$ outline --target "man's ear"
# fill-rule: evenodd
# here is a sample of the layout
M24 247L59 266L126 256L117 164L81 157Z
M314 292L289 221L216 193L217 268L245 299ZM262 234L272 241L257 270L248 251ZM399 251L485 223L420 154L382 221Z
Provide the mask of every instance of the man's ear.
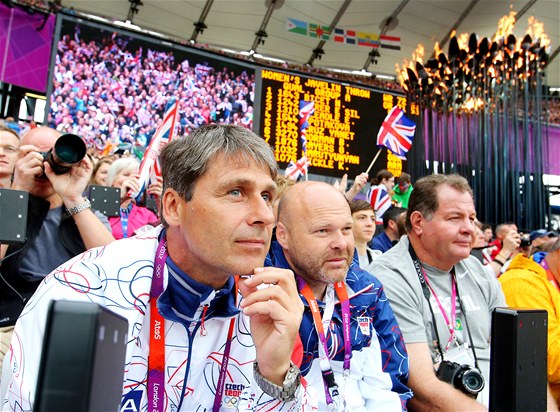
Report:
M411 231L417 235L423 234L422 233L422 225L421 225L424 220L424 218L420 211L415 211L411 213L410 218L410 222L412 227Z
M282 247L286 249L288 244L288 239L289 235L286 227L282 222L278 222L276 228L276 238L278 242Z
M174 189L168 188L165 192L162 197L161 204L163 215L167 223L171 226L178 226L181 224L183 215L184 215L186 208L186 202Z

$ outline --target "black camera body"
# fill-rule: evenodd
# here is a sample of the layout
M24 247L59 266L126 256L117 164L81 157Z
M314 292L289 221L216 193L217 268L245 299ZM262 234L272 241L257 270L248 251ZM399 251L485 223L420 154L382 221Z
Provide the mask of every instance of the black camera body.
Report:
M72 134L64 134L57 139L53 148L47 152L41 152L45 161L50 165L55 174L60 175L67 173L73 165L81 161L85 157L87 149L85 143L79 136Z
M531 246L531 242L530 235L526 234L527 235L522 235L520 239L520 247L526 247Z
M480 370L469 365L465 364L462 365L455 362L447 361L442 361L437 371L436 375L440 380L451 384L458 389L470 396L475 398L485 385L485 380Z

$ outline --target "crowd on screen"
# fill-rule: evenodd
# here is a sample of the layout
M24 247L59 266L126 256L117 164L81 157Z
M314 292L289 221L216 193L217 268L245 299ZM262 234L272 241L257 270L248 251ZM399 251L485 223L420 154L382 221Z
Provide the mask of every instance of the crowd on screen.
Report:
M58 51L53 73L53 91L47 125L61 132L77 134L84 137L88 145L102 150L109 144L131 143L145 146L164 113L171 96L178 98L180 123L178 133L182 135L201 125L211 123L236 124L252 129L253 123L254 76L245 72L235 73L226 67L213 67L205 63L190 64L189 60L177 61L172 53L140 48L133 53L126 50L127 40L110 33L99 41L80 39L78 32L75 37L64 35L58 43Z

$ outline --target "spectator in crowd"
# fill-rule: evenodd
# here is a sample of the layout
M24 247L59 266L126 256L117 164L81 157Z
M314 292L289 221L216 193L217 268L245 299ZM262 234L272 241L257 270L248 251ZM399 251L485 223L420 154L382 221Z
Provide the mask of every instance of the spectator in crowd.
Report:
M521 241L516 224L511 222L499 224L496 228L495 232L496 236L495 240L489 243L489 249L490 259L494 260L499 253L500 255L499 259L504 263L510 259L512 252L508 251L503 251L505 252L500 254L502 249L505 238L509 236L510 240L516 240L519 242ZM510 252L509 254L506 252Z
M483 231L482 230L482 224L478 220L474 222L474 230L472 244L471 255L477 258L483 265L487 265L489 263L485 260L483 251L486 247L486 244Z
M127 409L139 411L151 409L185 411L221 409L253 410L257 406L272 410L296 410L303 394L299 369L289 361L302 317L302 306L292 271L262 267L269 245L274 219L272 204L276 190L275 179L277 167L273 152L263 139L239 126L210 126L198 129L183 139L175 139L165 146L160 157L165 189L162 201L163 225L141 236L117 241L103 248L87 252L66 263L50 274L29 303L16 326L19 345L12 345L10 359L11 379L2 410L32 410L44 327L44 314L51 299L63 299L100 303L129 320L129 331L122 400ZM151 343L149 331L154 320L161 323L162 349ZM159 349L164 355L161 381L156 376L153 358ZM231 382L243 395L224 394ZM148 397L148 388L160 388L153 397ZM223 391L216 393L218 382L224 380ZM275 286L262 289L263 284Z
M392 198L394 205L407 209L410 196L413 189L411 177L408 173L402 172L400 176L397 179L397 184L394 189L394 193Z
M16 131L9 127L0 124L0 188L10 188L13 172L18 156L18 150L20 143L19 137Z
M550 239L559 236L553 231L549 231L545 229L540 229L531 232L529 236L530 242L531 240L531 245L533 249L538 248L545 243Z
M296 275L300 296L305 306L300 332L304 353L301 369L309 387L319 394L319 410L378 411L403 411L412 393L406 385L407 375L407 358L399 328L379 281L353 263L354 245L352 230L353 222L348 202L339 190L324 182L301 182L290 188L280 200L277 225L277 242L272 245L268 263L281 268L292 269ZM323 311L322 320L319 308Z
M547 359L548 381L552 394L557 404L560 404L560 292L560 238L548 241L547 252L538 252L531 257L520 254L514 257L506 272L499 279L507 304L512 307L540 308L546 310L548 314L548 346Z
M121 202L119 216L113 216L108 218L111 226L113 235L116 239L120 239L132 236L136 230L148 224L157 222L158 218L155 213L143 206L137 205L134 200L130 197L130 192L138 192L140 188L139 174L139 163L137 159L133 157L126 157L115 160L109 168L106 180L108 186L120 188L121 192ZM147 195L153 195L158 201L162 193L162 182L159 180L147 186Z
M483 233L484 240L486 247L490 243L493 237L493 231L491 225L483 223L481 227L481 229Z
M382 252L383 253L392 248L397 243L400 238L399 229L399 222L406 213L406 209L399 207L390 207L385 213L383 217L383 231L371 240L371 248Z
M106 178L110 167L113 162L112 158L108 156L102 158L97 161L93 168L92 176L90 180L90 185L94 185L107 186Z
M282 175L278 175L276 178L277 190L277 195L273 203L273 207L275 218L277 215L279 201L285 192L292 186L296 183L294 180Z
M403 236L397 245L377 259L375 275L381 280L401 328L409 355L410 363L409 385L415 395L410 404L411 410L486 410L488 385L490 356L490 316L493 308L506 305L497 279L486 271L478 260L470 255L476 213L471 188L463 177L456 175L437 175L425 176L417 181L410 198L406 224L408 236ZM451 383L439 379L434 372L443 366L441 362L451 360L480 369L486 381L485 391L478 395L479 403Z
M373 273L374 269L374 260L383 253L378 250L373 250L368 247L368 242L371 241L376 229L375 220L375 215L371 206L366 200L355 200L350 203L350 207L353 221L353 225L352 229L360 267L368 272Z
M395 184L395 179L393 174L385 169L378 172L376 176L371 182L371 186L367 193L366 198L371 204L376 216L377 221L376 222L377 225L382 225L383 221L382 219L383 215L391 206L391 197L393 194L393 188Z
M20 150L21 156L15 167L12 189L29 192L29 201L27 213L26 242L22 244L2 245L0 251L0 258L5 258L0 267L2 282L0 289L0 332L2 344L2 358L15 324L25 304L37 288L41 280L51 271L69 259L90 248L109 244L114 241L107 218L102 213L91 211L89 201L82 195L89 181L92 169L92 165L87 157L73 166L69 172L58 175L53 172L49 164L45 162L41 153L51 149L60 135L57 131L46 127L32 129L22 137Z

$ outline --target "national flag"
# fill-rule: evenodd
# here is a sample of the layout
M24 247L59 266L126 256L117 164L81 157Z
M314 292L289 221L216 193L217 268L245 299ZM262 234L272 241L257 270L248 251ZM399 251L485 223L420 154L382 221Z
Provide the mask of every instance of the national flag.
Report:
M416 127L415 123L404 116L404 112L396 106L394 106L386 117L381 126L377 136L377 146L383 146L390 150L396 156L403 160L406 160L406 155L411 146Z
M334 38L333 38L335 42L344 43L345 41L345 30L340 28L335 28L334 31Z
M361 32L357 32L357 35L358 45L363 46L378 48L379 46L379 35L377 34Z
M307 28L308 30L308 23L303 21L298 20L296 19L288 18L286 24L286 30L289 32L303 35L307 35L308 33Z
M140 188L138 192L129 192L129 196L139 202L144 191L147 187L150 180L154 180L156 176L161 176L158 160L159 155L163 146L174 138L178 109L178 101L173 97L169 103L161 124L157 127L147 148L139 168L139 177Z
M292 180L297 181L300 176L307 174L308 167L310 164L310 162L306 156L304 156L295 163L292 161L290 161L285 171L285 176Z
M309 119L314 113L314 101L310 101L300 100L299 109L299 120L300 136L302 143L302 150L305 155L307 152L306 145L307 141L306 136L306 130L309 126Z
M400 37L387 36L381 35L380 38L380 42L381 48L391 49L396 50L400 50L401 48L401 41Z
M348 44L352 44L355 45L356 43L356 31L352 30L346 30L345 38L345 42Z
M391 197L388 192L385 186L381 184L372 186L368 191L366 195L367 200L373 208L376 218L376 224L383 224L383 215L391 206Z
M308 30L308 35L311 37L318 38L324 40L329 40L330 36L329 27L320 25L319 24L309 23Z

